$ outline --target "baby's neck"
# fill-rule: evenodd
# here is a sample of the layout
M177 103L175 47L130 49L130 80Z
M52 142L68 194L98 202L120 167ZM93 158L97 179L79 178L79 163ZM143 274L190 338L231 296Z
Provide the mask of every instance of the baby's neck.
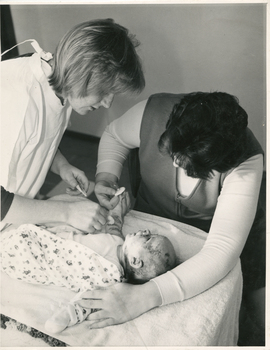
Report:
M117 254L119 261L125 271L126 266L124 253L122 247L123 249L123 245L118 245L117 250Z

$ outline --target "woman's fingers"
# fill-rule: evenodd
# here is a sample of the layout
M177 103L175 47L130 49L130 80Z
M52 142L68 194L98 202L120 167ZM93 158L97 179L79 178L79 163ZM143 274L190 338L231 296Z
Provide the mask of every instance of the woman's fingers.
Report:
M81 300L87 299L96 300L102 300L102 293L106 291L107 289L107 287L98 286L94 288L96 289L90 290L88 290L81 294Z
M101 309L103 304L102 300L100 299L81 299L81 300L77 302L81 307L88 309ZM100 314L101 310L97 311L96 310L95 314L98 314L100 319Z
M119 197L115 197L115 196L111 198L110 201L111 208L114 208L119 202Z
M100 230L106 223L108 214L108 210L106 208L100 207L100 205L89 200L85 198L79 197L75 197L76 201L70 203L68 209L68 213L67 222L71 225L83 231L92 233L96 230Z
M116 192L116 188L106 186L102 185L96 185L95 189L96 191L97 192L101 194L109 195L110 196L114 196Z
M82 189L87 193L89 189L89 185L90 183L88 179L84 173L83 171L81 174L80 172L76 178L77 184L75 184L75 189L78 183L79 184L81 188Z
M100 309L96 311L91 312L88 316L87 319L88 320L94 322L101 321L108 318L108 315L105 314L104 310Z
M71 196L77 196L81 194L79 191L80 190L74 189L67 187L66 189L66 193Z
M106 208L100 207L99 211L98 220L98 221L102 226L106 224L108 215L108 210Z
M114 197L111 199L106 196L101 195L97 197L101 206L107 208L108 210L112 210L117 205L119 201L119 197Z
M114 325L114 320L112 318L108 318L106 319L100 320L95 322L91 322L91 323L88 321L90 323L89 327L90 329L94 329L103 328L109 326Z
M111 198L116 192L117 188L112 187L111 184L101 184L99 183L95 185L95 189L94 190L97 196L99 196L109 199L107 198Z
M103 181L99 181L101 182L96 183L95 188L94 190L97 198L101 206L102 206L110 210L114 208L117 204L119 200L120 199L114 196L118 187L116 184L109 182Z

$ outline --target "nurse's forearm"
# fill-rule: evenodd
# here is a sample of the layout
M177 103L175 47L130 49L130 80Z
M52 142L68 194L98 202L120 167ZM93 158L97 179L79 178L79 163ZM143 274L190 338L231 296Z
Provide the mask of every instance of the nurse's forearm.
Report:
M51 166L51 168L50 170L56 174L60 175L60 170L63 165L68 164L69 166L69 163L65 157L63 155L59 149L58 149Z
M18 225L26 223L38 224L42 224L48 222L67 222L68 220L67 216L68 210L70 203L63 202L59 201L47 201L31 199L15 195L12 203L9 210L4 218L4 222Z
M102 172L98 174L97 173L95 180L96 185L97 183L102 181L111 183L112 184L117 184L118 182L118 177L115 175L111 173L107 172Z

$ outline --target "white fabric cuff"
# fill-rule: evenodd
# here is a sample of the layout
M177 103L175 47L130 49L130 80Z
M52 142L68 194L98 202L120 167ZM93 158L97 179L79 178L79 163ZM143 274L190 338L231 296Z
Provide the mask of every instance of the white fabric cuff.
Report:
M117 176L118 179L120 179L121 174L123 167L123 166L121 163L114 160L103 160L105 161L100 161L97 166L97 168L96 175L103 172L108 172L116 176Z
M176 302L184 300L184 294L181 288L178 280L174 274L169 271L168 272L153 279L151 281L155 282L157 286L160 293L162 299L162 303L161 306Z

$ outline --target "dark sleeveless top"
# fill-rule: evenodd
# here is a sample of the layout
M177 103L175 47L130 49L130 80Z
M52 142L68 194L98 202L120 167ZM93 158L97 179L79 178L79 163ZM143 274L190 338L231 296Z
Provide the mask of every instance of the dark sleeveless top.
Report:
M190 194L186 197L181 196L177 190L177 172L173 164L171 157L163 155L158 150L158 142L161 135L165 130L166 123L174 105L179 103L184 94L177 94L159 93L151 96L148 101L143 116L140 134L141 139L139 153L141 180L134 209L140 211L179 221L196 226L208 232L213 217L224 179L233 169L225 173L220 173L214 170L214 176L209 180L198 180L197 184ZM255 155L263 153L263 150L251 131L247 127L247 145L246 149L245 160Z

